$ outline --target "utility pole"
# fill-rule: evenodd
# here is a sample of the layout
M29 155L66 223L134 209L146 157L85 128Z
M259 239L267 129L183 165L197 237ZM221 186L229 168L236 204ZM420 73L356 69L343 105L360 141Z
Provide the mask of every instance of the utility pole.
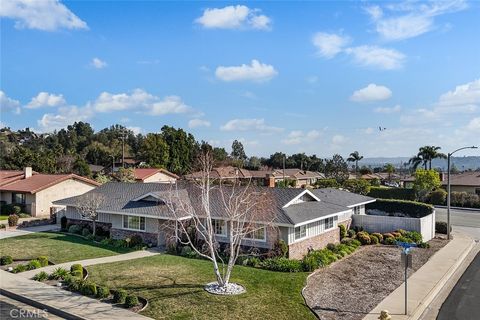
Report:
M285 161L286 156L284 154L283 161L283 178L284 186L286 186L285 175L286 175L285 172L285 163L286 159Z
M125 168L124 162L125 160L125 128L122 128L122 168Z

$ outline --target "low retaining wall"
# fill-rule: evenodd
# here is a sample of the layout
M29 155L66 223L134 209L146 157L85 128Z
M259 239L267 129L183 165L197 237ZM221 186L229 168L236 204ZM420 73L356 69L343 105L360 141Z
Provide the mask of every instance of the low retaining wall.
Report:
M364 215L352 215L352 227L363 227L363 229L369 232L374 232L385 233L394 231L398 229L403 229L409 231L416 231L422 234L423 241L428 241L435 237L435 210L433 213L422 218L392 217L394 216Z

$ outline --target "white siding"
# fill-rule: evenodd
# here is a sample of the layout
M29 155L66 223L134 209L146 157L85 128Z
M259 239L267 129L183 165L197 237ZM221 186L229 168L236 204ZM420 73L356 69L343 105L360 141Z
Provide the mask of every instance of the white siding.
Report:
M325 218L308 224L306 226L306 237L296 240L295 239L295 228L293 227L287 228L289 229L288 240L288 244L291 244L295 242L302 241L309 238L319 235L325 232L326 231L325 226ZM330 230L338 227L339 216L333 216L333 227L326 230Z
M61 218L61 214L64 213L65 216L70 219L85 220L89 220L82 217L82 216L76 208L69 206L68 205L66 209L59 212L57 217L57 221ZM111 214L103 213L99 213L98 216L97 222L110 223L112 222L112 216Z

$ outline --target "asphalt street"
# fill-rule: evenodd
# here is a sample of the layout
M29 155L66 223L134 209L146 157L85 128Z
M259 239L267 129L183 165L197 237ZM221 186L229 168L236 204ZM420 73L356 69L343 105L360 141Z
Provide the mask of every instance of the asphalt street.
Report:
M451 209L451 223L454 231L459 231L466 234L470 236L474 239L480 240L480 211L468 210L463 210ZM436 221L447 221L447 209L441 208L436 208Z

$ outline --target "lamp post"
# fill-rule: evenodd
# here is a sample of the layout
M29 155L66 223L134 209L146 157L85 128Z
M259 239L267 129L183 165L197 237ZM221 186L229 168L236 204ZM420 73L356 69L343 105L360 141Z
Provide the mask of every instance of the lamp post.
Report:
M467 149L475 149L479 148L475 146L471 146L469 147L463 147L455 150L447 155L447 239L450 240L450 211L451 193L450 188L451 190L450 179L450 164L451 156L455 153L462 150Z

